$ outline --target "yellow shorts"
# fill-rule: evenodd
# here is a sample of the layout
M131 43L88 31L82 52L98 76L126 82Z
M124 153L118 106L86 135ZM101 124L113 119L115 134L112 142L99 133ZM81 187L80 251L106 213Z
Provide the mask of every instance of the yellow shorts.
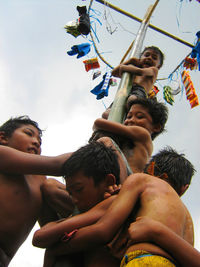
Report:
M145 267L147 266L152 267L152 266L157 267L165 267L163 266L175 267L175 265L168 259L164 257L156 255L153 255L145 251L141 250L137 250L129 253L123 257L120 267L125 267L123 266L130 267L136 267L140 266Z

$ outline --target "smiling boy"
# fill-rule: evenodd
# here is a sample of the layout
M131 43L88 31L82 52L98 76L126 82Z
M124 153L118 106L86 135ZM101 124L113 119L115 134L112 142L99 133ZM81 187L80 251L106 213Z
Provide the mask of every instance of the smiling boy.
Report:
M123 153L127 160L131 168L134 173L138 172L142 172L151 155L153 150L153 146L152 141L160 134L165 130L165 125L167 121L168 117L168 110L166 105L153 99L145 98L137 98L129 101L129 111L123 125L122 124L115 122L100 118L94 122L94 132L91 140L97 140L101 136L108 136L112 138L117 144Z
M141 54L141 58L132 58L113 69L112 74L113 76L120 77L123 73L124 72L128 72L132 74L133 74L132 87L130 95L135 95L136 97L145 98L147 97L149 93L157 79L158 71L161 67L163 64L164 56L160 49L154 46L149 46L151 47L145 47L145 48Z

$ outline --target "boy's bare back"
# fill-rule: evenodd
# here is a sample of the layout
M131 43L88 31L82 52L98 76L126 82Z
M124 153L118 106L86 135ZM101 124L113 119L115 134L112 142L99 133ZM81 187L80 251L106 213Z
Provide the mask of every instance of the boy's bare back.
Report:
M184 239L193 245L193 225L191 217L187 209L176 192L168 183L161 179L150 175L143 174L135 182L139 183L139 182L144 184L136 187L143 187L142 193L140 195L138 210L134 216L134 220L138 217L145 216L149 217L162 223L167 226ZM127 253L131 251L140 250L147 251L153 254L160 255L170 258L170 255L163 250L159 247L151 243L141 243L137 244L133 244L127 249ZM134 184L131 185L134 186Z

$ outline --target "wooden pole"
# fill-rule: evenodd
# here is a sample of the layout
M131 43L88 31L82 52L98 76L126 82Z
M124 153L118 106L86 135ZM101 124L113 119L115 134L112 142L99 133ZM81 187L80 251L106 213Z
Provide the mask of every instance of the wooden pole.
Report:
M108 120L114 121L116 122L123 123L124 118L125 114L125 108L127 97L129 94L131 89L133 76L129 73L125 72L122 76L113 104L111 110L109 114ZM143 42L149 22L151 16L153 12L159 1L160 0L157 0L152 7L152 4L148 9L139 29L135 40L130 54L130 58L133 57L139 58Z

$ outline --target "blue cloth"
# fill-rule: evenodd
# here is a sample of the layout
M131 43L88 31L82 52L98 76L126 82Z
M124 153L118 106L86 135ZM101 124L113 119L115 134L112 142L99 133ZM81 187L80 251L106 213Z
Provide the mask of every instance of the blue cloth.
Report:
M97 100L101 99L105 96L108 96L109 83L111 75L110 71L109 73L108 71L103 77L103 79L95 88L90 91L92 93L97 96L96 98Z
M196 35L198 38L198 40L196 46L192 49L191 56L193 58L197 58L197 60L199 67L199 71L200 69L200 32L199 30L196 34Z
M67 51L67 54L71 56L74 55L78 54L77 55L77 59L78 58L82 57L86 55L90 52L90 44L88 43L82 43L84 44L76 45L72 46L70 51Z

